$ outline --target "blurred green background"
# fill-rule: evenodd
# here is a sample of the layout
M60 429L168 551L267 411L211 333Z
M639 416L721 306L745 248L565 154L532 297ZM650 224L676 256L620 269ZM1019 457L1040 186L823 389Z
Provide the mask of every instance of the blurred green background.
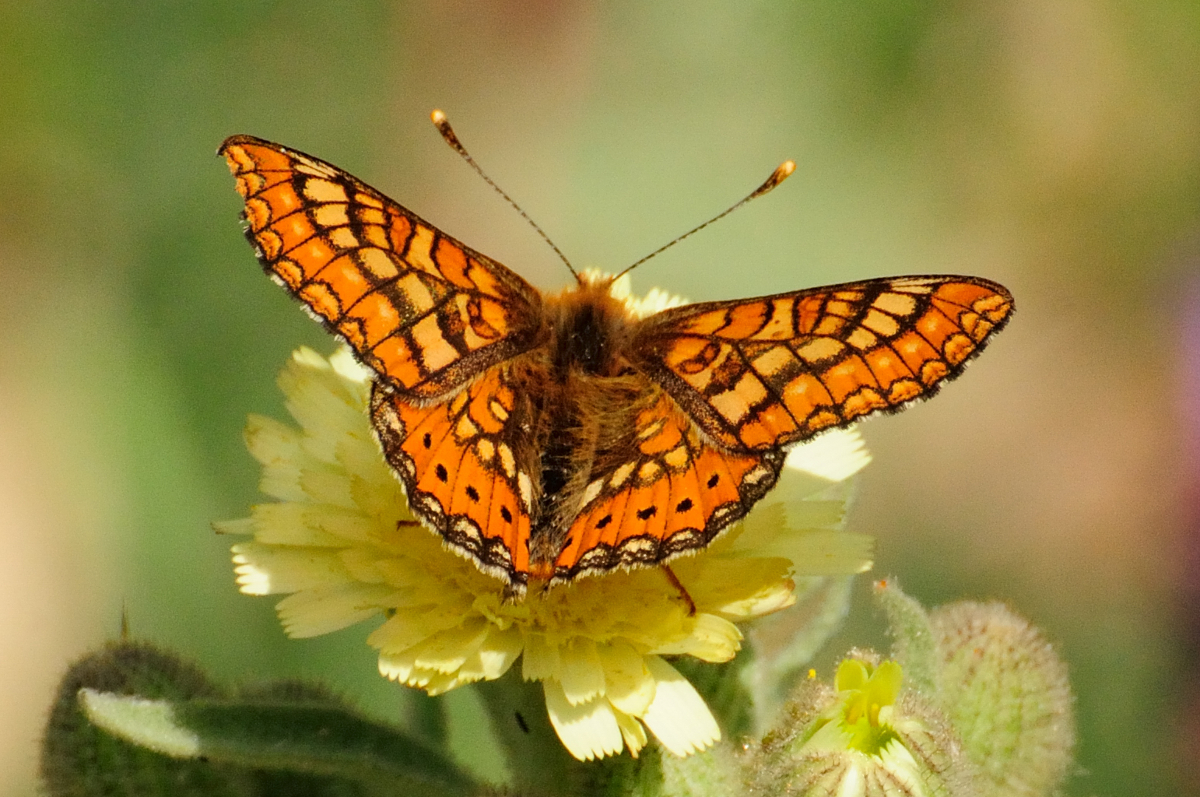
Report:
M986 355L931 404L862 426L874 454L851 525L879 537L878 575L894 575L927 604L967 597L1004 599L1047 631L1071 666L1082 732L1073 795L1198 793L1190 769L1199 750L1194 677L1197 444L1200 280L1200 6L1191 0L1015 0L1011 2L563 3L538 1L290 3L244 0L201 3L0 2L0 335L0 633L0 795L33 794L37 739L53 686L69 660L117 633L123 608L134 634L184 650L227 681L288 673L329 677L382 717L412 712L412 693L381 681L360 627L317 640L286 642L269 601L236 594L225 540L210 531L209 521L243 516L256 498L257 469L240 441L247 412L284 416L273 377L299 343L329 353L333 342L262 274L240 233L233 182L214 150L226 135L249 132L310 152L346 168L545 289L569 282L550 250L441 142L427 117L442 107L471 151L577 264L617 270L740 197L789 156L800 168L783 188L638 270L634 289L658 285L697 300L732 298L886 274L964 272L1001 280L1016 294L1019 314ZM858 599L843 646L874 632L868 602ZM470 713L469 698L451 697L455 711Z

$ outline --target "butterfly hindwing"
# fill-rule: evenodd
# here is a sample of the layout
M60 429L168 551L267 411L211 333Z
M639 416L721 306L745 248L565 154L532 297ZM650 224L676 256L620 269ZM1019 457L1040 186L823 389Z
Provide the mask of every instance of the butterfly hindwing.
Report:
M633 444L622 458L603 458L610 464L594 469L579 512L571 526L567 544L556 561L557 578L567 580L585 572L601 572L620 567L655 564L707 545L720 531L738 519L775 484L783 460L780 452L737 454L723 453L701 441L693 424L679 410L671 398L661 393L657 401L637 415ZM648 383L647 392L658 390Z
M529 570L529 535L534 507L533 484L539 459L520 430L526 421L523 399L510 385L503 367L493 367L449 400L423 407L409 403L376 384L372 391L371 414L387 460L404 484L411 509L440 533L447 543L479 562L481 568L512 582L523 583Z
M629 353L643 372L660 384L719 446L730 451L767 451L804 440L828 428L845 426L875 411L894 411L914 400L930 396L964 366L1008 320L1013 308L1012 296L1000 285L974 277L931 276L884 278L747 300L698 304L667 310L640 323Z
M509 269L461 244L344 171L308 155L249 136L233 136L221 146L244 200L248 234L265 268L334 332L346 341L395 393L420 401L448 395L484 369L532 347L541 300L536 290Z

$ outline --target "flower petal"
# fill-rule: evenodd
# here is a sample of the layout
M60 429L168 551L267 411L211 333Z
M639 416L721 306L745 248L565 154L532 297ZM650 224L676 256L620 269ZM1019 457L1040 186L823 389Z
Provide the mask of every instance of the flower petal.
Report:
M251 521L255 527L255 542L285 545L323 547L345 547L347 539L324 530L327 525L339 526L336 522L330 523L331 516L357 517L360 523L370 523L360 514L324 506L297 502L278 502L255 505L251 510Z
M869 569L873 564L874 539L867 535L831 530L804 530L779 533L772 541L761 546L759 555L785 557L793 563L797 573L805 575L840 575L861 573Z
M365 385L349 383L343 376L334 371L329 362L310 349L302 348L293 355L292 360L279 376L278 383L287 398L286 405L289 412L309 434L305 438L306 451L321 461L331 465L335 460L335 448L343 430L356 428L367 395Z
M462 620L461 615L450 613L440 613L418 611L395 612L387 621L373 631L368 637L368 643L380 651L381 655L398 656L419 644L433 634L456 625Z
M796 496L788 500L773 494L758 505L755 509L742 523L740 531L728 553L741 556L778 555L770 546L778 544L779 535L805 534L817 530L840 530L844 522L845 502Z
M437 674L431 671L417 668L408 652L395 655L380 654L378 661L379 672L386 677L416 688L426 688Z
M633 758L637 758L640 751L648 742L645 726L634 717L618 709L614 713L624 741Z
M792 582L788 576L792 567L788 560L778 557L773 558L745 556L716 556L709 558L694 558L681 561L672 565L680 579L690 585L689 590L694 600L707 612L724 616L728 619L744 620L770 613L792 603Z
M328 584L348 582L352 578L339 558L336 550L316 548L295 548L272 545L262 545L256 542L245 542L233 546L235 571L240 589L245 594L264 595L298 591Z
M603 693L605 686L605 674L594 641L588 637L576 636L560 649L561 664L558 677L567 700L573 705L584 703Z
M500 677L506 672L521 653L523 648L522 634L515 628L511 627L503 631L491 625L487 637L479 647L464 663L459 669L459 677L467 681L492 680Z
M482 618L472 618L464 621L458 626L437 632L409 650L416 666L442 673L450 673L461 667L468 657L475 653L483 643L488 633L488 623Z
M817 476L828 482L838 482L846 480L858 472L870 462L871 458L857 428L827 431L806 443L791 449L785 461L785 468Z
M351 488L351 480L347 474L324 468L304 468L300 474L300 484L304 492L312 501L322 503L349 510L356 508Z
M686 654L711 662L723 662L731 660L741 647L742 634L736 625L721 617L712 614L702 613L694 617L690 636L654 648L653 653L666 655L679 654Z
M243 535L250 535L255 533L255 524L251 518L242 518L238 519L225 521L213 521L212 526L218 534Z
M350 582L321 586L293 593L278 603L276 610L285 631L291 638L307 638L339 630L381 613L380 603L391 591L390 587Z
M522 678L527 681L550 679L557 679L562 667L559 646L550 642L545 635L536 633L526 633L525 638L525 647L522 662Z
M329 364L335 372L351 385L360 385L365 387L371 378L371 372L357 360L349 348L344 346L338 348L328 359Z
M614 710L607 700L600 697L585 703L571 704L558 681L549 679L542 682L550 721L563 744L575 758L585 761L618 753L623 747L623 737Z
M247 447L253 457L264 466L259 488L264 494L283 501L306 501L307 497L299 486L301 436L299 432L273 419L258 415L250 415L247 420L244 436Z
M657 656L649 656L646 660L649 671L657 681L655 697L641 719L665 748L676 755L683 756L705 749L720 739L720 731L712 714L703 700L690 683L669 664Z
M422 680L421 687L431 696L439 695L478 679L468 679L463 677L460 671L444 673L418 669L417 672L422 673Z
M604 688L605 696L619 712L635 716L642 715L654 697L656 684L647 667L643 655L626 641L618 639L596 646L603 669L605 684Z
M464 677L459 670L444 672L417 666L409 653L393 656L379 656L379 672L389 679L398 681L408 686L422 689L432 696L448 691L478 679Z

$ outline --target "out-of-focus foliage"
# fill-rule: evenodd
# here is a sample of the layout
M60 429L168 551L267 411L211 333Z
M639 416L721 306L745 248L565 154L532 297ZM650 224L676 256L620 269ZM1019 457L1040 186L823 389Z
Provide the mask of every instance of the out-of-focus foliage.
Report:
M428 723L424 698L382 681L360 635L286 643L266 603L236 596L224 541L207 526L256 502L255 469L239 438L247 412L281 415L273 375L298 343L332 351L331 340L261 275L237 228L238 199L215 147L237 131L275 139L338 163L546 289L566 283L566 271L520 220L448 151L426 121L429 109L443 107L470 150L579 265L618 269L741 196L788 156L800 167L785 187L636 271L635 289L658 285L702 301L886 274L970 272L1005 282L1017 296L1017 319L979 362L932 403L863 427L875 455L851 527L879 537L879 564L929 605L963 597L1008 600L1058 642L1079 698L1078 794L1172 793L1199 743L1187 734L1189 656L1198 628L1186 625L1200 478L1195 335L1200 319L1197 237L1200 200L1200 6L1169 0L1020 0L1003 4L886 2L574 4L514 2L102 4L64 1L0 6L0 507L6 651L0 659L0 781L5 795L32 794L33 742L65 663L117 631L123 606L135 635L188 651L221 678L321 675L335 680L377 715ZM449 741L467 766L487 775L501 760L468 733L483 710L467 693L450 697Z

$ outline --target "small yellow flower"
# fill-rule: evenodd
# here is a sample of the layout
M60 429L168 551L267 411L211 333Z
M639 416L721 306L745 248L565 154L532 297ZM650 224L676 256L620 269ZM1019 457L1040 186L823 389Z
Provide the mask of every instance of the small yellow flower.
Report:
M771 777L783 773L788 787L779 793L808 797L863 797L874 794L913 797L967 793L968 769L960 754L960 745L943 716L915 694L902 695L903 672L898 662L889 659L878 664L850 657L839 664L833 690L818 694L811 706L819 712L809 720L803 711L792 719L800 725L811 722L798 738L774 753L782 758L764 768L763 788L770 788Z
M896 735L890 725L895 702L898 698L903 679L902 669L897 662L888 659L876 667L856 659L846 659L841 662L835 677L835 687L839 694L836 723L840 731L848 737L848 746L868 754L878 754Z
M253 415L246 430L247 447L263 466L261 489L275 501L254 506L249 518L217 524L221 531L254 536L233 547L237 583L247 595L289 594L276 607L287 635L310 638L380 615L387 619L369 635L383 675L435 695L468 683L501 677L520 656L523 678L542 682L550 720L570 754L585 761L629 749L635 756L652 733L667 750L682 756L704 749L721 737L715 719L695 689L664 657L686 654L710 662L728 662L740 649L742 634L736 624L785 608L795 601L793 576L858 573L871 565L871 538L841 531L845 502L822 498L822 491L858 471L869 460L855 432L833 432L793 451L777 488L743 521L700 554L672 562L673 570L697 606L694 616L661 569L647 568L587 578L506 604L500 582L444 548L440 537L417 524L407 505L401 485L384 462L368 420L369 374L343 349L327 360L308 349L300 349L278 379L298 428Z

